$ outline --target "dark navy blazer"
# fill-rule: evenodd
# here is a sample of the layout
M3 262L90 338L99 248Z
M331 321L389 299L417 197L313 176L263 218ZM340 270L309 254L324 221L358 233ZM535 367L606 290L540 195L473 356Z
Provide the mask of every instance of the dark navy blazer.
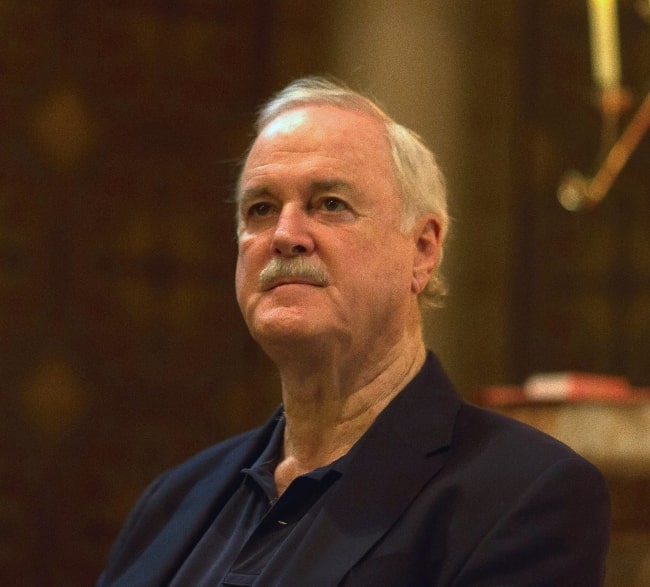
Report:
M321 508L308 512L300 522L310 527L301 540L282 551L292 555L272 559L255 584L311 587L340 585L365 587L396 586L601 586L608 540L609 500L604 480L598 470L561 443L525 425L465 403L454 390L435 357L430 353L422 370L390 404L362 438L348 471L329 491ZM108 565L97 585L103 587L161 587L168 584L242 479L239 470L252 464L266 445L277 414L265 426L216 445L157 479L140 498L113 547Z

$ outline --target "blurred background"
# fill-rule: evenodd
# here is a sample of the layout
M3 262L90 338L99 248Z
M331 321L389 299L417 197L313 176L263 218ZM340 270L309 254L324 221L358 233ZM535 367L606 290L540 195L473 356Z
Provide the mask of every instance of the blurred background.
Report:
M4 0L0 1L0 584L47 587L94 584L117 532L138 495L157 474L216 441L264 421L280 398L274 369L249 338L234 299L233 274L236 251L231 197L239 160L252 135L252 122L259 103L298 75L330 73L377 98L394 118L419 132L433 148L448 179L453 229L444 263L451 290L446 306L427 319L427 341L440 356L463 395L473 401L484 386L522 383L533 372L576 370L624 376L634 387L650 387L650 136L642 138L604 200L590 211L570 212L561 206L556 195L561 178L571 169L593 175L603 156L601 107L592 68L587 0L499 0L495 2L428 0ZM609 476L615 500L615 531L608 585L650 585L650 459L632 474ZM618 1L621 77L628 103L620 108L619 132L630 121L650 87L650 7L646 1Z

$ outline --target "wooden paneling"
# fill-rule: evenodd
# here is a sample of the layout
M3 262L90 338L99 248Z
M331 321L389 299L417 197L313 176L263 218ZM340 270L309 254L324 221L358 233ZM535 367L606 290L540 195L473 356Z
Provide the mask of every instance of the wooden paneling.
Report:
M261 422L279 400L277 381L269 364L249 338L234 299L233 278L235 251L233 207L228 202L237 175L236 163L248 144L256 106L276 87L273 43L281 25L272 19L276 4L265 0L158 2L70 2L66 0L4 1L0 12L0 399L0 584L44 587L93 584L123 519L144 487L163 470L216 441Z

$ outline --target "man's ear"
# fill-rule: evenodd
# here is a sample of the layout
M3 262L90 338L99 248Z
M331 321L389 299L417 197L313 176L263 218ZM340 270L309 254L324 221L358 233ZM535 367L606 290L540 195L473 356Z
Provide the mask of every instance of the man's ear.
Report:
M421 293L425 288L441 259L442 239L442 228L438 218L433 215L426 215L418 220L413 230L413 236L415 240L416 252L414 259L412 286L412 291L416 294Z

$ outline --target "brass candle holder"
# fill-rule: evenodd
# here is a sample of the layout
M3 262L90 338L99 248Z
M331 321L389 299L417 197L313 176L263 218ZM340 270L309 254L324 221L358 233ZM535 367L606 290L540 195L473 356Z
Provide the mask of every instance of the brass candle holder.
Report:
M603 131L601 141L605 154L597 172L590 178L573 169L564 175L560 183L557 194L561 205L569 211L589 210L598 205L607 194L614 182L636 148L650 125L650 91L647 95L621 135L616 139L619 118L622 111L628 108L631 100L628 92L623 89L602 92L601 109L603 120Z

